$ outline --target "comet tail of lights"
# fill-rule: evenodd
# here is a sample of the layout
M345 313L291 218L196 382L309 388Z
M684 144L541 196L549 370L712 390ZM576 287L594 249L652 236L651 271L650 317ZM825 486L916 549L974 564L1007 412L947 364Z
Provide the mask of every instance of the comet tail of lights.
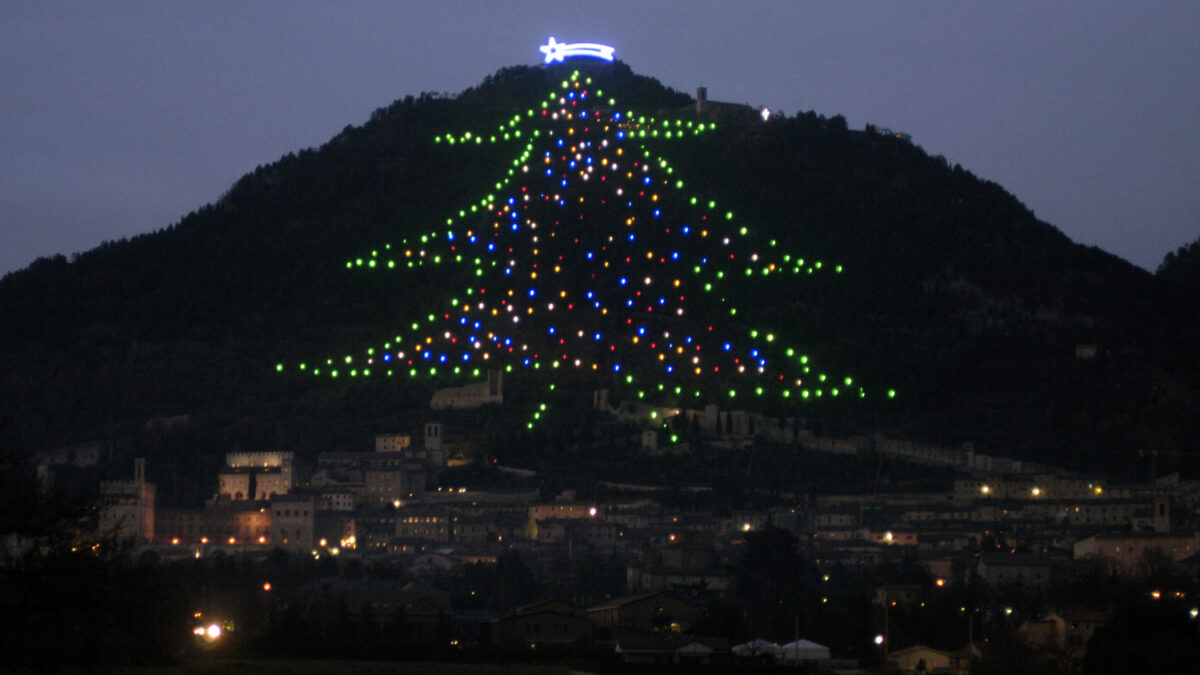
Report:
M658 148L663 143L679 143L714 130L715 124L702 119L659 119L622 108L590 76L564 69L562 80L541 100L490 130L436 136L432 141L445 149L509 144L513 148L507 171L470 201L448 206L439 224L346 261L346 267L364 271L436 271L450 275L445 294L385 339L351 354L296 364L277 364L275 369L332 379L425 378L456 381L479 380L490 370L536 372L552 383L574 377L572 390L581 390L580 378L661 411L719 405L788 407L821 401L896 396L896 391L867 391L852 374L828 372L784 334L789 293L819 276L840 276L844 268L785 251L714 200L693 192ZM525 425L531 429L550 412L546 402L537 401ZM543 52L571 55L552 39Z
M548 43L538 49L545 55L545 64L564 61L564 59L574 57L586 57L595 58L612 62L614 58L615 49L610 46L593 43L558 43L554 37L550 37Z

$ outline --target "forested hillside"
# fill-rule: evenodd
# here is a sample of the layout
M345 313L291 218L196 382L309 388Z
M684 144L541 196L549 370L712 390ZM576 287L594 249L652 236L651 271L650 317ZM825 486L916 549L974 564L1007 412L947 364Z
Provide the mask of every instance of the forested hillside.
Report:
M434 143L435 135L487 129L528 109L569 72L563 67L505 68L462 94L405 96L317 148L303 150L247 173L224 195L165 229L67 258L42 259L0 281L0 397L7 444L25 452L101 438L132 438L179 471L206 466L231 447L275 447L310 454L326 449L353 449L423 410L434 381L331 382L278 375L273 364L343 351L386 335L442 294L456 271L431 267L380 274L347 268L347 261L438 226L510 167L511 151ZM901 394L885 404L795 407L814 429L834 435L880 430L894 436L954 445L969 441L985 452L1115 470L1146 471L1146 453L1157 453L1157 470L1194 470L1197 445L1191 421L1200 417L1196 308L1177 287L1193 251L1179 253L1156 277L1097 249L1075 245L998 186L877 128L847 130L844 119L802 112L764 122L755 115L724 114L712 134L656 146L694 190L718 200L788 250L845 267L836 278L822 277L779 296L746 298L749 310L788 329L824 360ZM596 64L586 71L624 107L675 118L696 118L691 98L618 65ZM190 414L189 431L149 439L148 420Z

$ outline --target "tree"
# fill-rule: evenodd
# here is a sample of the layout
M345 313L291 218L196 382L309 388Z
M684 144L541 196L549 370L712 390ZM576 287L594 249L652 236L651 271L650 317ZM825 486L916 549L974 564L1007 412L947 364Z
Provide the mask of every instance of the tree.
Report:
M788 531L773 526L747 533L745 548L735 567L733 583L733 598L742 608L747 626L757 635L764 635L776 640L783 640L794 636L796 630L807 628L800 624L804 609L802 605L805 598L811 596L817 577L815 568L797 554L797 539Z
M1200 639L1197 634L1197 623L1189 617L1185 607L1165 602L1139 602L1118 609L1114 614L1112 621L1096 630L1089 641L1085 661L1085 672L1095 675L1138 673L1154 673L1166 675L1193 673L1200 658Z

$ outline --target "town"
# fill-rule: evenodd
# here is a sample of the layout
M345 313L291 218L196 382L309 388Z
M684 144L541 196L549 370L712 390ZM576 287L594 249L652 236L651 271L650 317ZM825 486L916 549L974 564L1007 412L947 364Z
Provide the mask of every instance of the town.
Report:
M831 458L868 457L929 473L928 489L888 491L864 475L860 491L797 494L779 490L756 506L730 508L710 502L713 487L596 481L586 492L540 487L537 472L466 453L472 431L461 416L504 402L503 378L493 371L484 382L436 391L422 429L377 435L373 447L320 453L310 464L283 450L230 451L204 505L159 509L143 458L132 458L132 477L99 484L101 499L88 540L129 542L139 559L163 562L241 559L258 570L273 558L310 566L292 585L262 577L272 596L266 619L240 617L239 632L269 634L284 610L328 640L334 619L371 625L375 635L403 635L427 654L596 655L614 664L725 664L774 662L850 672L861 664L887 662L903 673L934 669L968 673L1002 639L1014 640L1029 658L1053 661L1064 673L1078 670L1094 632L1112 621L1113 593L1184 605L1196 619L1200 537L1195 529L1200 483L1169 475L1150 482L1120 483L958 449L894 441L883 436L835 438L814 435L796 418L779 420L742 410L677 410L610 402L604 389L592 393L595 413L623 430L639 456L686 460L702 446L748 455L763 444ZM57 470L113 461L101 443L39 453L37 474L48 490ZM230 610L214 606L196 610L197 634L208 640L204 622ZM690 446L662 429L692 428ZM1086 592L1077 589L1118 582L1120 591ZM455 476L489 476L483 485L453 481ZM926 644L931 631L942 644Z

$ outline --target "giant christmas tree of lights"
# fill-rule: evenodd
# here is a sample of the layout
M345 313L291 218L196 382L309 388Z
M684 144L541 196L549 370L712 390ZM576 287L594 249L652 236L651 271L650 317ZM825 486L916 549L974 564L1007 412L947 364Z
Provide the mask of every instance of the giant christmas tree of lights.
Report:
M736 306L735 298L748 290L766 295L788 287L787 276L841 273L843 268L777 251L775 240L760 240L730 212L689 192L668 161L651 150L661 140L684 140L713 130L713 123L692 119L660 120L618 109L616 101L593 88L591 78L574 71L538 105L504 122L491 134L440 135L434 142L457 147L511 143L519 148L508 170L481 198L450 216L436 229L345 263L351 269L416 271L435 265L461 265L463 283L422 316L384 342L341 357L275 368L331 378L424 377L479 378L486 370L555 372L570 371L621 385L641 399L702 402L756 400L772 405L834 397L865 398L868 394L851 375L823 373L801 349ZM787 308L787 298L779 297L775 307Z

